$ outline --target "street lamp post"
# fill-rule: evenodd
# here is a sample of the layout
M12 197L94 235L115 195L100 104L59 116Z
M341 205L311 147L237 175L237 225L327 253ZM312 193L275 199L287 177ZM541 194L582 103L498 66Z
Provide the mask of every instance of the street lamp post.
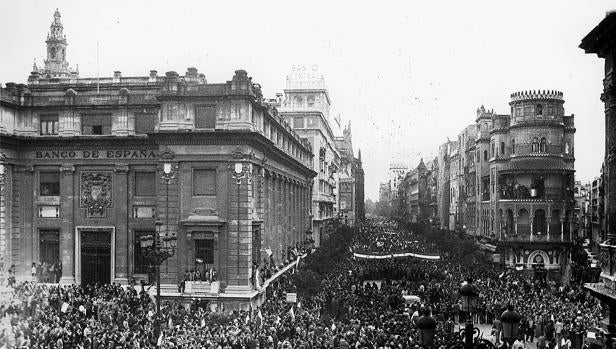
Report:
M240 276L240 222L241 218L240 209L241 208L240 201L240 192L242 179L246 179L250 180L252 171L252 164L248 163L245 167L245 164L241 162L237 162L234 164L232 176L236 180L237 188L237 277L239 280ZM238 284L239 287L239 281Z
M461 338L448 347L451 349L455 348L472 349L496 348L494 344L488 340L479 337L480 332L478 328L474 327L472 320L472 313L476 308L478 300L479 292L476 286L473 284L471 279L469 279L463 283L459 290L462 305L461 310L465 311L468 315L465 326L465 328L460 331Z
M465 349L471 349L473 340L474 326L472 320L472 312L476 309L479 293L475 285L473 284L471 279L469 279L461 286L459 290L459 294L461 298L462 305L461 309L467 313L467 319L464 331Z
M168 193L170 180L175 178L171 163L163 163L163 173L162 177L165 181L166 185L166 225L163 237L162 229L163 223L157 219L155 223L156 231L154 236L150 235L142 236L139 242L146 258L155 267L156 279L156 313L159 314L160 310L160 267L163 262L175 254L177 243L177 237L169 231L169 214Z

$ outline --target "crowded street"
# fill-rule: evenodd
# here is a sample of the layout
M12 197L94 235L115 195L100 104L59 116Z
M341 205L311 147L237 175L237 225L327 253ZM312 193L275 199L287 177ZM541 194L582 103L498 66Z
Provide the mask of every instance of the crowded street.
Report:
M613 0L575 1L429 1L357 2L310 0L306 2L254 1L28 1L0 1L0 231L0 349L616 349L616 13Z
M602 307L578 286L538 282L513 272L503 273L485 261L470 262L458 257L429 260L417 258L371 260L354 258L348 247L362 245L362 251L374 253L389 252L390 248L380 243L384 239L411 238L415 239L405 252L434 251L437 247L420 233L398 229L395 222L381 219L370 219L356 231L342 227L335 241L337 248L319 250L303 259L294 274L286 275L271 285L266 302L251 311L211 312L206 304L197 301L187 304L164 300L160 315L154 314L154 301L146 291L149 286L122 287L118 285L66 286L35 282L18 283L10 286L11 298L3 297L0 312L2 319L1 348L324 348L411 348L419 345L416 320L428 308L437 322L435 347L447 347L458 339L455 332L468 316L460 308L460 299L457 290L465 279L472 278L480 291L478 307L472 315L474 323L492 326L510 302L522 315L518 341L539 347L582 348L589 332L593 332L602 316ZM303 283L306 275L316 275L319 286L317 292L304 292L296 286ZM285 303L285 292L299 292L297 303ZM501 344L493 331L481 335L497 344ZM411 295L418 297L418 301L410 303L405 301ZM453 251L440 250L442 256Z

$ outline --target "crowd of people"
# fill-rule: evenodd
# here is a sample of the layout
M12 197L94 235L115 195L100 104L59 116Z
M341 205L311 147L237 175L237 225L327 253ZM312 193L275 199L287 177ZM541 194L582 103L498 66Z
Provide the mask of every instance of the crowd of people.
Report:
M371 224L360 227L352 246L353 251L358 253L381 254L406 253L429 254L438 254L439 250L435 244L426 242L423 236L410 230L404 230L399 228L395 222L381 217L376 217Z
M356 259L348 252L329 267L316 294L307 296L296 285L296 280L311 268L310 260L302 264L293 276L284 274L269 286L265 303L249 311L215 311L205 302L193 301L188 304L164 300L161 312L156 315L154 302L145 285L125 288L118 285L63 286L29 282L17 284L10 289L11 295L0 300L0 348L178 348L417 348L420 344L415 321L428 308L438 324L434 348L445 348L459 339L455 330L469 316L460 309L460 301L456 291L464 280L472 279L480 291L478 309L471 315L476 323L493 324L495 332L493 341L500 342L498 320L507 303L511 303L522 316L520 342L537 342L539 346L582 348L586 334L595 327L604 314L598 302L576 286L566 286L551 282L546 283L513 273L503 273L489 264L479 264L455 259L425 260L417 258L368 260ZM369 219L353 236L352 246L375 247L378 253L381 246L368 244L370 240L389 234L391 240L419 235L396 229L395 223ZM286 303L286 292L299 292L298 303ZM425 244L422 251L434 251L432 244L419 238L417 244ZM417 296L420 302L410 303L405 300L411 295ZM393 249L404 245L391 243Z

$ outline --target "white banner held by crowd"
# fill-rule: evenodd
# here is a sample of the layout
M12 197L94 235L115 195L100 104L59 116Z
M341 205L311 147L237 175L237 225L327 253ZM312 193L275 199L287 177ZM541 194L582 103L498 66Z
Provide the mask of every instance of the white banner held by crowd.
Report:
M385 255L373 254L364 254L354 253L354 257L362 259L388 259L408 257L414 257L424 259L435 260L439 260L441 256L435 255L425 255L413 253L409 253L389 254Z

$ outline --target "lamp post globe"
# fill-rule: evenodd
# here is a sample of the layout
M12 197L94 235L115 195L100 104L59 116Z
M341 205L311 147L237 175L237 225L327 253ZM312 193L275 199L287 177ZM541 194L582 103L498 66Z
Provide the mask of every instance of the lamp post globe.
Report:
M471 279L466 280L459 289L459 294L461 299L462 305L462 310L469 313L475 310L477 305L479 294L477 287L473 284Z
M435 331L437 324L436 320L430 315L430 310L426 309L421 317L417 320L416 324L419 330L418 332L420 344L424 347L428 347L432 346L434 338Z
M521 320L521 315L515 311L513 305L509 304L508 303L507 310L503 312L501 316L501 320L503 332L503 340L511 346L512 346L514 341L517 339L518 335L519 324Z

